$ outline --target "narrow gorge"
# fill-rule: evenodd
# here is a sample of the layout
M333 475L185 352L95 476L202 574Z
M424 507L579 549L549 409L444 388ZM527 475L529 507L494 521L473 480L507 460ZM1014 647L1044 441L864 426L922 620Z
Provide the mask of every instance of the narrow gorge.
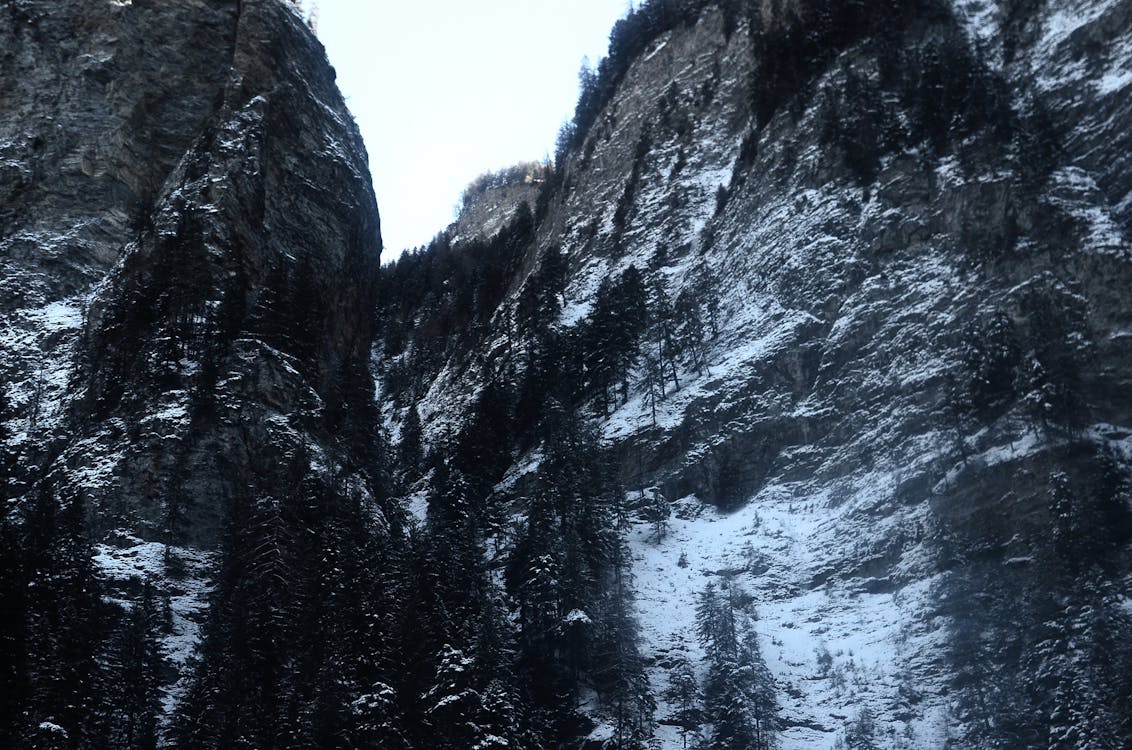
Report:
M608 56L582 72L580 98L552 159L484 175L466 189L458 218L427 245L386 263L366 150L320 42L289 0L0 0L0 617L0 748L442 748L876 749L1125 748L1132 742L1132 5L1130 0L652 0L633 7L612 29Z

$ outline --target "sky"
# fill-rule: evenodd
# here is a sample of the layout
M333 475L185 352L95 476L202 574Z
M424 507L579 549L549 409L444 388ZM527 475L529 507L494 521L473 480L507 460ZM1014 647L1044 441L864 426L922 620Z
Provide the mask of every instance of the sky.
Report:
M454 208L464 187L480 174L522 161L541 160L553 154L558 129L572 113L577 97L578 73L584 57L594 64L606 53L611 25L628 11L629 0L311 0L317 32L337 73L338 82L366 142L382 222L383 260L391 260L403 250L425 244L454 219Z

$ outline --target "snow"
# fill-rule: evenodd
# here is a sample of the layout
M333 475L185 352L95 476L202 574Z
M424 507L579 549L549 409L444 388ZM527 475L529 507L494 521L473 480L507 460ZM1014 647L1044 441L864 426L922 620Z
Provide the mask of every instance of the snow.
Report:
M663 657L670 651L687 649L693 658L703 657L695 635L695 598L708 582L734 578L756 597L757 628L765 658L779 685L786 728L782 736L783 750L830 748L846 719L867 705L879 722L901 736L917 738L919 747L937 746L944 707L936 704L899 717L894 710L917 662L941 647L944 634L941 624L925 622L923 614L932 580L898 584L862 577L855 582L819 583L822 571L842 568L836 554L844 545L838 530L852 524L852 502L832 510L826 497L807 497L799 486L767 487L741 509L728 515L703 506L693 495L676 502L678 510L665 539L658 543L648 523L637 523L628 537L634 556L634 584L647 661L656 660L651 672L654 694L662 697L667 680ZM658 734L664 748L680 748L679 733L662 726ZM657 716L661 719L676 710L661 698ZM880 582L892 590L868 591ZM819 656L828 653L828 666L819 665ZM678 564L684 554L687 566Z
M1062 89L1082 84L1096 77L1086 60L1072 50L1073 43L1084 43L1085 29L1104 29L1105 24L1116 24L1119 13L1120 0L1067 0L1056 5L1056 9L1046 19L1042 29L1042 35L1035 46L1030 65L1040 88L1048 89ZM1110 94L1127 86L1126 70L1111 71L1092 83L1100 94Z
M187 405L184 399L181 402L167 403L156 411L150 413L145 416L144 421L172 422L177 423L184 423L187 418ZM185 395L183 391L174 391L166 395Z
M110 486L113 481L114 471L118 464L120 456L115 453L106 451L107 446L103 444L103 437L96 436L78 441L73 448L73 452L86 458L84 463L72 469L70 475L75 486L95 490Z
M1106 95L1121 91L1129 86L1132 82L1132 70L1122 70L1120 71L1111 71L1095 83L1099 95Z
M616 729L611 723L602 721L590 733L586 738L586 743L602 743L596 746L606 747L606 743L611 742L614 738L616 733Z
M1110 10L1112 3L1076 0L1077 1L1065 3L1047 18L1043 31L1043 37L1038 47L1047 47L1053 45L1059 45L1068 39L1077 30L1094 22Z
M1055 186L1051 201L1079 221L1087 233L1082 244L1084 250L1095 254L1126 254L1131 250L1120 222L1113 218L1111 210L1107 208L1103 193L1092 175L1080 167L1065 167L1054 172L1052 179Z
M996 3L991 0L955 0L956 16L964 25L970 39L977 44L988 46L998 39L1000 34L999 11Z
M568 625L574 625L578 624L583 625L593 624L591 618L583 611L579 609L573 609L563 617L563 622Z
M423 525L427 521L429 489L421 489L412 493L406 498L405 505L409 512L411 517Z
M178 678L176 682L163 688L162 702L164 719L168 720L188 685L190 660L200 643L200 629L207 611L213 558L211 553L188 547L167 546L163 543L143 540L127 532L121 531L109 535L113 542L96 545L93 560L104 580L111 584L126 584L132 581L148 581L159 586L162 593L168 594L172 620L172 632L161 635L161 646L166 657L177 670ZM174 579L166 573L166 555L175 557L183 566L184 574ZM116 596L111 599L121 606L130 607L134 604L127 598Z
M746 342L720 352L708 362L702 373L686 369L680 372L681 388L657 403L656 427L670 429L682 423L690 406L698 400L710 396L715 397L729 385L741 386L742 380L731 376L767 357L771 351L789 345L794 327L789 323L809 319L809 314L779 310L763 310L753 307L744 311L752 320L776 321L780 324L767 330L751 330ZM651 408L645 395L638 390L604 423L604 436L611 440L620 439L653 426Z
M522 477L536 472L543 458L543 454L539 449L528 453L509 469L503 479L494 488L496 492L505 492L511 490Z
M971 469L981 469L1012 461L1019 460L1031 453L1040 446L1048 443L1048 439L1034 431L1030 431L1010 443L994 446L968 458L956 466L943 477L942 484L954 482L960 474Z
M37 320L41 329L50 332L65 329L77 329L82 324L82 317L83 301L76 299L54 301L37 312L29 316L32 320Z
M668 38L662 38L662 40L657 43L653 49L647 53L643 59L646 62L650 60L662 51L667 46L668 42Z
M63 415L63 404L72 373L72 350L83 321L83 313L90 299L84 294L15 311L0 321L0 337L5 341L6 374L9 379L7 395L16 407L28 416L24 425L11 425L16 441L27 440L58 425Z
M568 302L563 308L560 314L559 323L562 327L567 328L575 326L583 320L590 312L593 306L593 295L588 295L574 301Z
M93 560L105 577L114 581L128 580L133 577L156 580L164 576L164 565L165 545L157 542L143 542L135 537L129 536L126 541L132 545L124 548L105 544L97 544Z

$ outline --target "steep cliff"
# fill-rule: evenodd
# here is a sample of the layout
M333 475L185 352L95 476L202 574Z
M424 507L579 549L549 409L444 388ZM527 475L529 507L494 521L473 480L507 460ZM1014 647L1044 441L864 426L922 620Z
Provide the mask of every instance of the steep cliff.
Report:
M272 517L295 532L294 498L321 502L319 517L302 523L311 533L354 514L357 531L382 539L399 521L380 504L376 457L380 449L368 362L380 238L379 219L360 135L338 92L321 46L292 5L278 0L68 3L20 1L3 3L0 30L0 164L0 255L4 335L0 348L7 443L5 540L19 551L7 583L16 590L87 575L64 560L51 518L76 512L86 517L81 544L91 544L101 598L137 613L150 596L166 611L158 639L166 662L143 701L162 699L166 724L188 681L187 661L197 648L207 602L213 617L251 618L237 589L255 585ZM98 701L137 709L101 683L119 658L111 645L131 615L90 601L91 611L71 622L75 597L14 599L6 673L4 732L11 742L47 742L55 729L68 746L98 746L125 726L146 726L140 716L108 719ZM93 645L67 659L54 650L60 638ZM203 675L212 660L232 659L220 650L196 668ZM234 555L241 545L258 551L253 561Z
M691 723L665 691L683 653L702 659L694 608L705 583L740 584L753 595L762 650L779 687L781 746L990 747L1115 747L1129 741L1126 715L1129 615L1129 304L1128 65L1128 2L1074 3L653 3L615 29L610 59L589 83L551 184L511 234L526 250L482 256L512 271L507 281L482 280L447 258L463 251L443 245L397 264L395 285L419 282L423 303L384 318L383 372L392 429L449 454L469 419L480 425L484 394L511 393L513 462L493 496L522 514L538 488L546 419L562 404L590 415L628 493L638 612L663 746L678 748ZM595 742L618 721L596 704ZM604 331L644 316L625 344ZM675 514L663 536L655 522L657 498ZM419 281L429 258L448 288ZM452 290L479 283L474 303ZM639 276L647 300L633 299Z

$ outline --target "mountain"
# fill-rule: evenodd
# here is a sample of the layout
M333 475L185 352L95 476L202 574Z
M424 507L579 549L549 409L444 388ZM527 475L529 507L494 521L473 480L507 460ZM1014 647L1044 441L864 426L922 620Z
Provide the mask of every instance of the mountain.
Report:
M524 165L479 179L464 194L460 219L429 245L379 269L380 225L361 141L318 43L292 4L278 0L83 3L10 0L0 48L0 222L4 549L0 743L16 747L308 747L1117 748L1132 743L1132 483L1131 249L1132 4L1124 0L791 0L650 0L614 26L608 58L582 72L579 104L550 165Z
M18 602L5 618L5 747L141 747L170 736L174 706L187 715L186 689L217 692L235 715L266 708L271 681L230 653L229 620L272 640L299 626L285 607L318 616L290 576L299 568L336 565L317 548L332 543L345 554L398 533L402 513L386 506L370 469L380 448L368 362L380 244L379 221L360 135L342 101L322 49L293 6L281 2L65 3L20 1L4 4L2 71L3 231L4 374L10 472L5 472L5 601ZM190 679L194 656L223 664L222 673ZM177 731L203 743L216 726L193 727L186 716ZM334 648L330 626L319 628L322 649ZM340 565L331 578L346 587ZM320 592L322 602L346 592Z

